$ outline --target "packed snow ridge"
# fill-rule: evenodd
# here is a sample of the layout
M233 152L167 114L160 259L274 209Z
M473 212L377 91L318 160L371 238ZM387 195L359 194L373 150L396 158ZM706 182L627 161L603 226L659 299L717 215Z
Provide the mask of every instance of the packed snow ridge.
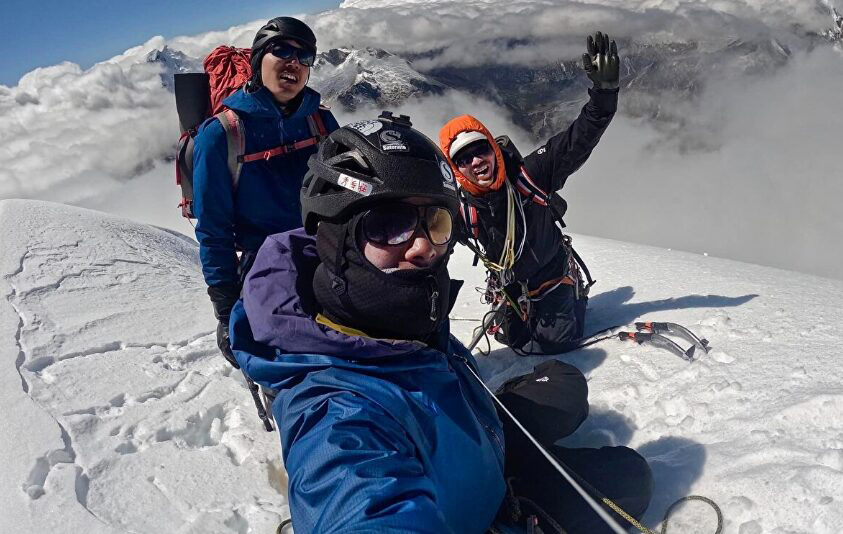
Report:
M1 201L0 206L0 288L6 300L0 311L2 366L0 373L0 458L5 468L0 483L0 532L33 533L216 532L271 532L288 514L285 473L279 458L278 437L263 430L240 374L228 367L215 348L212 317L199 267L196 243L187 237L97 212L37 201ZM711 341L712 351L690 364L658 348L610 340L557 358L578 366L589 379L591 414L582 427L563 443L573 446L630 445L649 459L655 475L655 496L644 522L654 528L669 504L688 493L707 495L722 506L726 533L749 534L774 533L837 534L843 530L843 368L834 363L843 339L843 282L697 255L576 235L574 243L598 280L589 305L589 331L642 319L680 322ZM485 310L473 288L482 284L483 270L471 267L471 256L460 250L452 260L451 275L467 282L452 313L452 330L465 341ZM493 343L491 354L479 357L482 374L492 387L528 370L546 358L521 358ZM715 514L702 503L688 503L670 520L674 533L714 533Z

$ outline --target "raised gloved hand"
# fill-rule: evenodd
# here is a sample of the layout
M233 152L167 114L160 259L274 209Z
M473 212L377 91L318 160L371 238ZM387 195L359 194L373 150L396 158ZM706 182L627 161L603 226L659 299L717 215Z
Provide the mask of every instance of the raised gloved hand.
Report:
M606 35L598 31L593 38L588 35L587 42L588 53L583 54L583 66L589 78L597 89L615 89L619 87L619 60L616 43Z
M222 354L225 358L234 368L239 369L240 367L236 360L230 345L229 330L228 317L219 319L216 331L217 344Z

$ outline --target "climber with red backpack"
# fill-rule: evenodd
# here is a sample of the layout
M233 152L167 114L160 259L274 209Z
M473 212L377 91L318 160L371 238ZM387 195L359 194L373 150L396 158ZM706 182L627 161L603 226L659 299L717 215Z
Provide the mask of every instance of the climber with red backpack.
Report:
M195 232L198 241L203 273L218 322L217 341L221 352L232 365L237 366L229 345L229 318L232 307L239 298L243 279L266 236L302 227L299 193L309 157L316 152L319 141L339 126L331 112L321 106L319 93L306 85L316 58L316 37L304 22L291 17L279 17L271 20L256 33L251 50L220 46L205 59L206 74L176 76L176 95L180 121L183 132L177 159L177 178L182 188L182 214L196 220Z
M492 308L484 323L499 341L521 354L554 354L574 349L583 335L588 291L593 282L587 268L571 245L571 238L561 232L567 204L556 192L589 157L616 112L619 88L619 61L615 42L599 32L587 40L587 53L583 55L584 68L595 86L589 90L590 98L569 128L550 138L545 144L523 158L507 137L494 138L480 121L469 115L455 117L440 130L440 146L447 157L460 187L462 232L458 240L471 249L487 268L488 280L485 298Z

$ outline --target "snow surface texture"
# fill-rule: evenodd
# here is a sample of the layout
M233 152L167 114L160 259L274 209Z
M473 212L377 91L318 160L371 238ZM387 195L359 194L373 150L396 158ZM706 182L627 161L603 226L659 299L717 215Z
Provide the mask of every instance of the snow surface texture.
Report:
M276 435L264 432L240 374L229 368L215 348L212 317L198 265L197 246L183 236L93 211L36 201L0 201L0 288L7 302L0 309L0 382L0 462L0 533L120 533L124 532L223 533L270 532L287 515L286 482ZM843 337L843 282L686 253L578 236L574 243L598 280L589 307L589 331L639 319L679 321L711 341L712 351L690 365L664 350L611 340L558 358L579 367L589 379L591 414L581 428L564 442L571 446L630 445L648 458L655 476L655 496L644 522L655 527L669 503L689 493L708 495L723 507L726 534L836 534L843 531L843 369L835 363ZM471 257L460 249L451 263L452 275L467 282L452 315L453 332L466 342L485 310L473 288L482 284L483 270L471 267ZM521 358L495 344L490 355L479 359L484 378L493 388L545 360L541 357ZM702 503L689 503L680 508L671 522L672 533L714 533L714 513Z
M3 366L0 391L0 457L4 466L0 484L0 533L221 532L272 532L281 517L288 514L276 436L261 432L244 382L217 353L214 322L199 269L197 244L182 236L93 211L34 201L3 201L0 205L4 307L0 327Z

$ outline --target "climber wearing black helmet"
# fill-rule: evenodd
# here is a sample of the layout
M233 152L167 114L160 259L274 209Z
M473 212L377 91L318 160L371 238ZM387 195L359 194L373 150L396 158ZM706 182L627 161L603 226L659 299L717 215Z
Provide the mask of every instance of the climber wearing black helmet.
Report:
M227 127L221 120L210 119L201 126L195 139L194 160L194 212L197 219L196 230L204 276L219 324L217 330L218 345L228 361L236 366L228 341L229 316L232 306L239 297L243 276L266 236L302 226L298 195L310 155L315 154L317 141L339 126L329 110L320 107L320 94L306 86L316 55L316 38L306 23L291 17L279 17L271 20L256 33L251 51L252 76L246 85L224 100L224 105L236 115L242 125L242 153L251 155L272 153L270 157L246 158L237 169L230 169L229 150L237 150L228 143Z
M445 158L433 142L411 127L408 119L385 117L354 123L331 133L312 160L300 195L305 228L268 237L258 253L232 317L232 347L242 369L254 382L279 391L273 406L289 479L289 500L295 532L328 532L341 528L371 532L481 532L491 524L504 494L502 428L489 398L469 374L472 357L449 333L447 313L457 293L446 268L453 247L452 228L458 206L454 180ZM473 481L473 491L463 491L465 479Z

